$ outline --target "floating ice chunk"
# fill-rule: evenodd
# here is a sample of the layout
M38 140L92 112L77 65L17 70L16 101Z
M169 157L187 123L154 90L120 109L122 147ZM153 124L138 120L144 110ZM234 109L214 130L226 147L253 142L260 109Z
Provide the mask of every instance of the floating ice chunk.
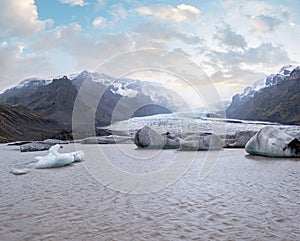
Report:
M68 153L64 153L62 154L57 151L62 147L58 143L50 148L47 155L45 156L38 156L34 158L38 161L32 165L34 166L34 167L39 169L48 168L60 167L71 164L71 163L76 162L80 162L83 158L84 154L83 151L79 151Z
M246 152L247 152L251 155L260 155L272 157L300 157L300 141L296 138L295 138L284 132L272 126L269 126L262 129L249 140L245 147Z
M82 150L78 150L80 151L77 151L69 153L71 156L72 154L74 158L74 162L81 162L83 160L84 156L84 152Z
M31 170L30 168L24 168L20 169L16 168L12 168L14 169L11 169L10 173L11 173L15 175L21 175L29 173Z

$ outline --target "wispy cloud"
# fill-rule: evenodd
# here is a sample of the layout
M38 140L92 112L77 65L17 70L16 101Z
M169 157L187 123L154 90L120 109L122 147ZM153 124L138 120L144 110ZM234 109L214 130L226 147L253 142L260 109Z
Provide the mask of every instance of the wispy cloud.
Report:
M156 40L164 42L169 42L173 40L178 41L180 41L186 44L195 45L200 44L201 40L197 35L189 34L183 32L178 29L174 26L166 25L159 24L154 22L147 22L149 23L141 24L137 27L135 31L140 34L144 36L144 38Z
M278 18L270 16L264 15L259 15L257 16L252 16L250 17L251 25L253 30L259 30L264 32L268 32L275 31L277 26L281 24L282 21Z
M245 48L247 45L245 38L241 35L236 33L237 32L232 31L231 27L228 25L227 24L224 28L220 28L220 27L217 28L217 32L214 34L214 38L219 41L220 44L226 46L237 48Z
M147 15L152 16L156 19L160 20L178 22L194 22L199 19L200 13L201 13L199 9L193 6L185 4L181 4L176 7L173 7L169 5L159 5L147 6L136 8L136 11L141 15Z
M59 0L60 2L64 4L68 4L72 6L84 6L89 4L90 3L83 1L85 0Z

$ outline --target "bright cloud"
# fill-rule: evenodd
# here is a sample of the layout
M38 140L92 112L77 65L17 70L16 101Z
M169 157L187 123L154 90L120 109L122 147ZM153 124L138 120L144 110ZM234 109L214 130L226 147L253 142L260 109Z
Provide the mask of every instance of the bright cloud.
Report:
M88 3L83 0L59 0L60 2L64 4L68 4L72 6L78 6L76 5L80 6L84 6L88 4Z
M105 26L106 22L106 19L100 16L96 18L95 18L92 24L94 28L102 27Z
M0 16L0 27L1 31L0 34L0 38L10 36L8 37L24 36L32 34L44 29L47 23L51 23L51 20L41 21L38 17L38 12L34 0L24 0L20 1L12 0L0 0L0 9L2 9Z
M200 10L193 6L185 4L181 4L176 7L173 7L169 5L164 6L160 5L154 6L146 6L137 8L136 11L141 15L149 15L159 20L171 21L176 22L194 22L199 18L200 14Z

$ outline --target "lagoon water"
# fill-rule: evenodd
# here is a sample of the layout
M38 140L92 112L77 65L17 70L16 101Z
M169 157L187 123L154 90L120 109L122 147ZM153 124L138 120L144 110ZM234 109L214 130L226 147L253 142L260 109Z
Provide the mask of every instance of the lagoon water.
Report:
M203 169L203 164L207 163L207 152L198 152L196 156L191 152L180 152L172 150L157 151L153 150L139 151L132 145L101 145L77 145L86 152L86 161L61 168L34 170L27 174L18 176L8 173L12 167L20 167L27 163L32 162L35 156L44 154L47 152L29 153L20 153L17 147L0 145L1 158L0 165L0 240L300 240L300 162L296 159L276 159L248 156L244 149L226 149L219 152L212 152L216 161L206 176L199 175ZM150 186L165 180L169 171L170 176L179 169L186 170L174 182L163 185L149 193L147 183L144 183L145 193L134 179L126 183L127 189L118 188L122 184L117 175L108 171L103 173L92 168L89 155L95 156L103 161L103 155L96 156L100 149L106 159L122 173L144 175L156 173L163 169L168 171L160 179L149 181ZM62 152L75 151L74 144L64 145ZM101 175L111 176L112 178L101 182ZM176 161L178 165L173 168L167 169ZM192 159L191 165L185 165ZM100 161L100 167L106 163Z

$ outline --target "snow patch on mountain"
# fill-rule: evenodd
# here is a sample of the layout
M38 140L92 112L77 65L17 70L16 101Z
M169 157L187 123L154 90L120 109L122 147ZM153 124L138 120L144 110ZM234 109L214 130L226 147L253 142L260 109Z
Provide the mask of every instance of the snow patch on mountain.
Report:
M256 93L261 91L265 88L268 88L274 85L276 85L283 81L288 77L289 77L292 71L300 67L298 67L291 65L285 65L287 66L283 66L277 74L272 74L268 76L264 79L259 80L255 82L252 86L249 86L245 88L243 93L239 95L241 99L244 98L252 98Z
M117 80L110 84L112 85L110 91L115 94L118 94L122 96L126 96L130 98L133 98L137 96L139 92L138 89L134 88L140 85L141 81L128 79L121 79ZM140 82L139 84L137 83Z
M47 85L51 83L52 81L52 79L43 79L36 77L32 78L26 79L21 82L14 87L13 88L21 89L22 88L32 87L36 87L44 85Z
M71 79L71 80L79 82L80 82L82 85L83 81L91 81L103 84L104 85L109 85L115 80L114 78L109 76L102 73L94 72L92 72L85 70L75 76L75 78Z
M47 85L51 84L53 81L53 79L60 79L65 76L69 79L72 80L79 74L68 74L70 75L63 75L48 77L35 77L27 79L26 79L22 81L14 87L13 88L21 89L22 88L35 87Z

